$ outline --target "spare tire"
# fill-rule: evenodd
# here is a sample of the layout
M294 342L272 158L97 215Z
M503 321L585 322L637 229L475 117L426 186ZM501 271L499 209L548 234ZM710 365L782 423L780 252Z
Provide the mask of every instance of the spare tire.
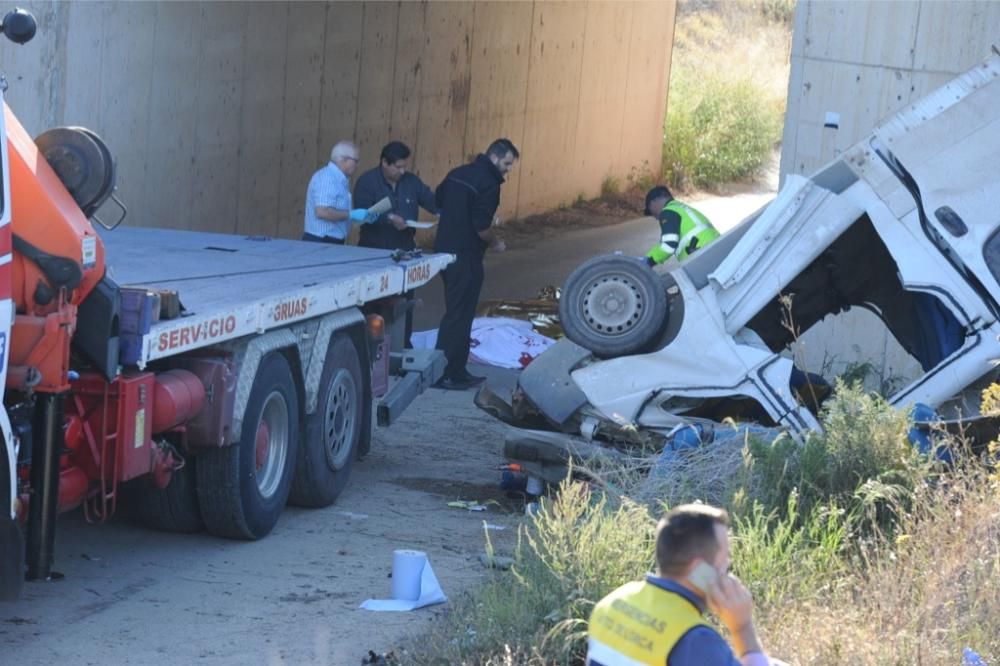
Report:
M560 320L567 338L597 355L606 358L648 351L665 327L668 317L667 295L659 276L642 262L634 258L620 255L606 255L592 258L577 267L566 280L559 303Z

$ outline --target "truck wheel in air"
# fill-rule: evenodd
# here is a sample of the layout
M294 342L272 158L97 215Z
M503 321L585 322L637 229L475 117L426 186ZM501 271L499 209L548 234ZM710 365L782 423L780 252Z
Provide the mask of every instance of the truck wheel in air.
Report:
M636 259L619 255L606 255L592 258L580 265L570 274L563 288L559 304L559 315L566 337L597 355L606 358L648 351L665 327L668 318L667 295L658 275Z
M356 348L345 334L336 334L330 341L321 378L316 411L306 417L305 434L300 448L290 502L297 505L309 507L323 507L332 504L344 489L348 481L361 437L363 418L363 383L361 365Z
M258 539L267 535L276 523L287 500L291 485L299 436L299 408L298 397L291 368L282 354L273 351L262 359L253 382L243 419L240 440L232 446L206 451L199 455L197 470L197 493L202 514L207 530L214 535L231 538Z
M139 479L129 484L127 505L133 513L135 520L145 527L162 531L181 533L195 533L204 529L196 488L196 474L197 458L189 457L182 468L173 472L169 485L161 490L147 478Z

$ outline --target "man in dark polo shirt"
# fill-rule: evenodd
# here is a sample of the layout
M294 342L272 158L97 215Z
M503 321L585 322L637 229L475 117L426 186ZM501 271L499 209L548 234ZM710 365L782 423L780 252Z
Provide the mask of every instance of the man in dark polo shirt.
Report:
M408 171L411 149L401 141L392 141L384 146L381 152L379 166L365 172L357 180L353 193L354 206L368 209L387 196L392 204L392 209L378 217L373 223L363 225L360 230L359 246L394 250L398 249L410 250L415 248L415 229L406 226L406 220L417 220L420 207L432 214L438 213L434 193L414 174Z
M420 207L432 214L438 213L434 194L418 176L408 171L411 149L401 141L392 141L384 146L381 152L379 166L365 172L358 179L354 187L353 198L355 205L362 208L370 208L387 196L392 204L391 210L381 215L373 222L362 226L360 230L359 246L392 250L411 250L415 248L415 229L407 226L406 220L417 220ZM411 302L406 314L404 347L411 348L413 311ZM404 294L408 301L413 301L413 292L409 291Z
M439 386L446 389L463 390L480 384L485 379L470 374L466 367L470 346L471 329L484 277L483 256L489 246L501 252L504 246L491 227L500 202L500 187L520 155L510 140L502 138L494 141L485 153L477 156L473 162L454 168L436 189L436 198L440 219L434 246L434 251L456 254L456 261L442 272L446 310L440 323L436 347L444 352L448 365Z

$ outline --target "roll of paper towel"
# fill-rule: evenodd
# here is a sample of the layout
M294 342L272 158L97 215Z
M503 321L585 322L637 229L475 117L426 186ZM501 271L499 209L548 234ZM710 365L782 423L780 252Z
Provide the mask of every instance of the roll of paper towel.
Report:
M421 578L423 570L427 562L427 557L424 552L412 550L395 550L393 556L392 580L391 591L393 599L407 601L415 601L420 598L421 590Z

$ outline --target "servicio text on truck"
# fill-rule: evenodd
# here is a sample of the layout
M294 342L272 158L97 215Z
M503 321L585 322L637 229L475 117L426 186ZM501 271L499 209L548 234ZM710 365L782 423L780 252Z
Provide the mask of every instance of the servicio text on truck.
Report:
M355 459L368 452L376 422L387 427L420 392L438 380L445 364L439 351L401 349L408 291L433 279L454 257L221 234L119 227L125 207L112 225L96 215L99 208L116 197L113 155L94 132L73 126L53 129L32 140L5 103L0 126L0 181L0 386L4 386L0 425L0 597L16 598L23 580L53 578L56 514L81 506L88 521L102 523L121 508L154 528L185 532L203 529L228 538L257 539L269 534L287 502L315 508L330 505L345 488ZM4 17L3 33L21 44L34 34L34 18L17 9Z

